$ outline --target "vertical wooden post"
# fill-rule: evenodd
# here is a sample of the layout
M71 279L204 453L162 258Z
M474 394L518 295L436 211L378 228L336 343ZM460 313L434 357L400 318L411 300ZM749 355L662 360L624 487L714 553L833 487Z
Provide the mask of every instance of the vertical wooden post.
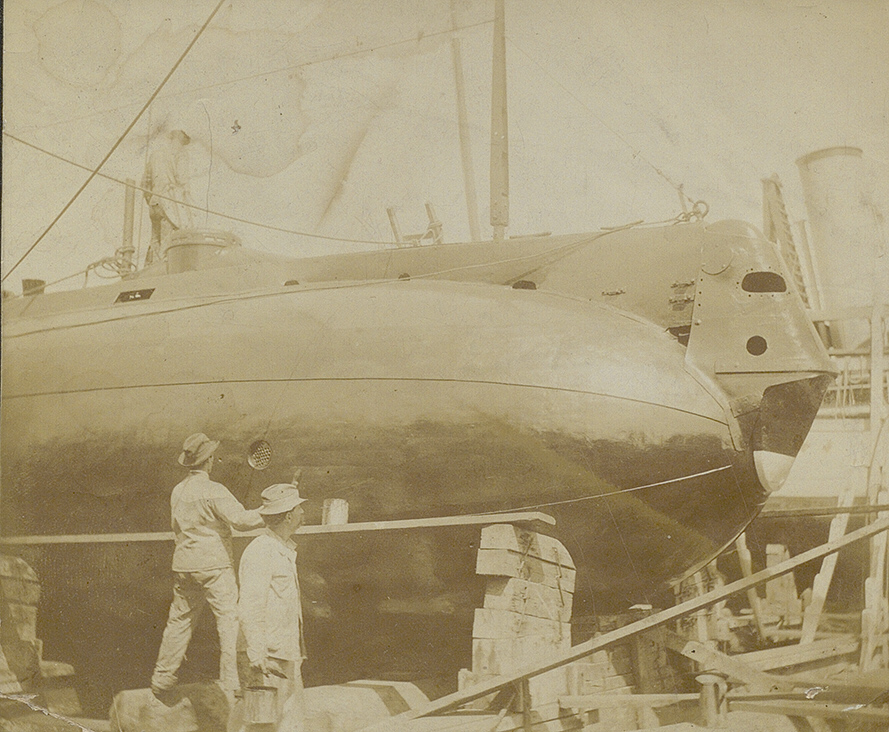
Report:
M818 626L837 561L837 554L823 558L821 568L813 582L811 603L805 608L800 641L800 644L812 643L815 639ZM837 514L831 521L828 541L834 541L846 533L849 518L849 514ZM852 505L854 497L852 490L848 487L843 490L838 500L838 507L847 507Z
M768 637L763 618L759 594L755 588L749 588L747 592L748 601L751 607L759 636L762 640L766 640ZM745 578L752 576L752 556L746 542L746 533L741 533L736 541L736 546L738 553L742 574Z
M506 79L505 22L505 0L495 0L494 40L493 46L491 146L490 159L490 222L493 228L495 241L502 241L509 222L508 122Z
M701 674L695 678L701 685L701 695L700 699L701 709L706 727L711 728L721 727L722 715L722 709L724 705L726 682L722 677L715 674Z
M870 422L872 457L868 472L867 498L871 506L887 500L889 488L889 439L883 384L886 370L884 355L884 309L880 286L874 286L874 306L871 317ZM872 670L888 662L885 636L889 628L889 605L885 580L887 545L886 536L877 536L870 540L870 572L865 584L865 608L862 614L862 641L860 666L863 671ZM883 652L876 655L877 648L882 646Z
M530 681L527 677L517 682L517 692L522 718L522 726L523 732L532 732L533 728L532 717L532 705L530 691Z
M886 597L885 577L887 556L887 539L884 533L871 540L871 574L865 581L865 608L862 612L862 635L860 665L862 671L874 670L888 663L886 634L889 629L889 604ZM889 492L884 491L878 494L877 499L882 502L889 501ZM889 516L889 512L880 512L879 518Z
M471 143L467 109L461 47L460 39L455 36L451 41L452 64L454 68L459 137L464 183L464 190L466 202L471 241L479 241L481 238L475 177L471 152ZM451 17L452 27L455 31L457 27L455 8L455 0L451 1Z

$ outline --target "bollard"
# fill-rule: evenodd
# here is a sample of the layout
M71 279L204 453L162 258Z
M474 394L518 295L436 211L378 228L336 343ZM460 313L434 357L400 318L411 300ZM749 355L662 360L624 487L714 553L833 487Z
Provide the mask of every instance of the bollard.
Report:
M726 698L727 684L724 678L718 675L710 673L705 673L696 677L696 681L702 685L701 690L700 703L705 725L714 728L722 727L725 720L726 709L727 705Z

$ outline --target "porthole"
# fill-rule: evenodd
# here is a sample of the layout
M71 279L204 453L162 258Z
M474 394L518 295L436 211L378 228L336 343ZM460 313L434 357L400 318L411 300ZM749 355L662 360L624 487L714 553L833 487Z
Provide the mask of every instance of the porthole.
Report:
M766 271L750 272L743 279L741 285L742 289L746 292L755 293L778 293L785 292L787 288L786 283L783 277L775 272Z
M746 348L749 353L754 356L759 356L766 352L768 347L766 339L760 336L754 336L749 338L746 344Z
M270 444L264 440L257 440L250 445L248 453L248 463L250 467L256 470L263 470L268 467L271 461L272 452Z

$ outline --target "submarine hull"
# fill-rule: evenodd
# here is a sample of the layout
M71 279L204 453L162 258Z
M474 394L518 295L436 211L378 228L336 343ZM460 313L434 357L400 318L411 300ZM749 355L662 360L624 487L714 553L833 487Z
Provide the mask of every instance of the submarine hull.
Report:
M557 519L551 532L567 545L578 565L575 613L603 612L654 599L669 580L710 559L753 518L765 497L748 450L737 449L720 399L685 367L683 346L650 322L583 299L485 285L406 281L351 288L278 289L236 298L207 297L86 310L59 320L21 319L5 332L3 426L3 529L6 536L76 535L85 543L22 547L47 587L40 613L45 641L102 689L146 684L170 599L170 545L162 541L97 544L89 540L105 533L168 532L170 490L183 476L175 460L183 436L202 430L223 443L214 475L248 506L256 506L264 486L289 479L301 467L308 523L319 523L323 498L346 498L352 522L540 509ZM317 657L306 666L310 682L327 683L369 675L418 678L467 666L473 609L482 600L483 586L473 570L478 528L300 538L309 648ZM264 444L264 469L254 469L247 457Z

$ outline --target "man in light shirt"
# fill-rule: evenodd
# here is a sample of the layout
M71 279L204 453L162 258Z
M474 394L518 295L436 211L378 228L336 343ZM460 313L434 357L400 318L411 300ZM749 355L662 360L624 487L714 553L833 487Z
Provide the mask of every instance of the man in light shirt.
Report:
M244 551L239 566L241 589L238 607L242 633L239 648L245 651L249 669L246 686L271 686L276 688L278 721L275 732L300 732L304 727L303 690L301 667L305 654L301 602L296 562L296 547L291 537L303 523L304 513L298 488L292 484L275 484L262 491L262 505L259 510L266 526Z
M145 199L148 204L152 230L150 244L146 257L146 266L159 261L163 258L171 233L176 230L192 226L191 200L188 189L187 160L186 146L190 145L191 139L182 129L175 129L159 139L147 162L141 185Z
M238 590L232 560L231 529L250 530L262 527L263 521L258 511L245 509L226 487L209 479L218 443L199 432L185 439L178 463L190 469L189 475L174 488L171 497L171 520L175 541L172 569L174 573L174 595L151 683L152 691L160 698L176 685L178 670L184 658L195 625L205 605L209 604L215 616L220 643L220 685L229 696L239 688L236 657L238 626L237 604Z

